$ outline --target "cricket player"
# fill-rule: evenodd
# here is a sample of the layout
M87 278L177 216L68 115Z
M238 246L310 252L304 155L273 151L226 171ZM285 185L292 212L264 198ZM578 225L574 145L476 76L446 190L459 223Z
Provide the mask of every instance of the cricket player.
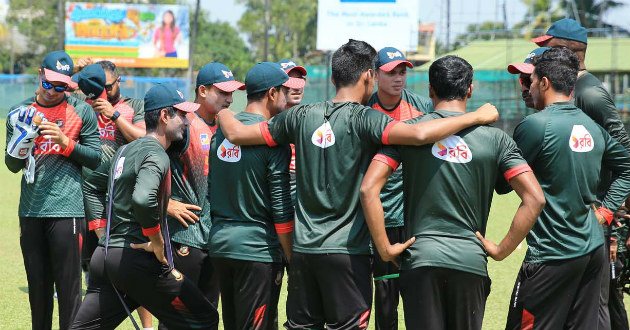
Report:
M84 215L83 198L81 192L81 167L95 168L99 164L100 154L96 118L88 104L76 98L65 94L73 68L73 61L64 51L53 51L45 57L38 75L39 86L33 96L10 108L6 124L7 131L6 138L5 163L8 169L15 173L23 169L19 210L20 228L20 241L29 289L29 300L31 309L32 329L50 329L52 324L53 300L54 287L56 287L59 306L59 329L67 329L78 310L81 302L81 281L80 258L81 239L80 230Z
M182 93L169 85L158 84L150 89L145 96L145 119L147 135L120 148L111 160L100 165L86 180L85 198L89 220L104 219L95 230L100 238L98 247L92 257L90 268L90 280L86 296L71 329L113 329L121 323L128 314L140 305L146 308L170 329L218 329L218 315L215 309L192 281L174 268L168 232L168 224L165 219L171 184L168 155L165 150L175 141L181 140L189 123L186 114L198 109L200 105L185 101Z
M534 69L532 62L533 58L540 55L550 48L548 47L540 47L530 52L522 63L514 63L510 64L507 68L508 72L512 74L519 74L519 81L521 88L521 96L527 108L534 108L533 102L530 94L529 89L531 85L531 75Z
M514 217L510 231L500 245L488 249L488 254L499 261L507 257L525 237L544 205L543 193L532 172L512 139L500 129L487 126L473 126L430 145L385 147L375 156L363 180L361 188L361 200L368 225L379 254L384 261L400 262L400 288L404 303L405 321L407 329L425 328L435 330L458 329L481 330L486 300L490 290L485 247L476 236L485 234L494 189L501 193L507 181L514 188L523 202ZM467 102L473 91L473 70L471 65L463 59L455 56L446 56L434 61L429 70L429 90L435 112L406 121L410 124L460 116L465 113ZM412 239L401 242L397 236L392 243L386 230L386 223L379 193L400 162L405 164L403 183L405 212L405 234ZM396 260L402 252L401 261Z
M364 41L350 40L335 52L332 59L332 80L338 91L333 100L294 107L258 124L245 125L235 118L231 111L223 110L218 114L223 134L235 145L266 144L270 146L295 142L296 148L297 194L296 219L294 227L294 241L289 274L286 328L291 329L345 329L366 328L369 321L372 291L370 238L359 203L359 186L369 162L379 146L386 144L407 144L420 145L437 141L470 126L494 122L499 115L493 106L486 105L474 112L454 118L436 120L429 124L408 125L394 121L389 117L364 105L373 93L376 51Z
M216 308L219 301L219 292L218 271L212 267L208 249L210 229L212 225L210 217L210 204L206 197L208 192L209 154L211 139L217 128L215 120L216 112L232 103L232 93L238 89L244 89L244 84L235 80L231 70L222 63L213 62L203 66L199 71L196 80L195 103L199 104L199 108L196 112L187 114L190 123L187 128L183 139L172 144L168 151L171 162L171 177L172 185L171 198L167 209L173 258L175 268L195 283L205 296ZM161 322L158 329L167 329Z
M222 319L226 329L268 329L275 320L272 312L277 310L278 298L273 296L282 283L282 249L289 262L291 257L294 216L294 208L290 197L289 176L290 146L284 145L275 147L261 146L241 146L232 144L219 128L213 137L210 152L209 194L212 218L212 227L209 240L210 253L215 267L219 271L222 305ZM238 114L235 118L245 124L264 122L284 110L291 89L301 89L304 84L304 79L290 78L277 63L263 62L257 64L248 71L245 81L248 101L245 111Z
M585 63L587 44L587 30L576 21L571 19L562 19L553 23L545 35L531 40L540 46L551 47L566 47L577 55L580 61L578 75L573 94L573 103L604 129L630 153L630 139L620 118L612 98L600 80L586 70ZM610 323L611 319L608 308L610 276L610 261L607 256L604 261L605 269L602 275L606 280L602 282L601 295L600 317L599 330L606 330L611 329ZM612 179L610 169L603 165L597 196L598 204L602 201ZM610 245L610 222L604 226L607 246ZM612 219L615 226L621 226L617 220ZM617 326L628 327L627 321ZM623 304L623 299L615 303ZM618 315L612 319L621 319ZM608 246L606 250L612 250ZM630 204L628 200L626 204Z
M603 233L599 224L612 221L613 213L619 208L630 192L630 157L625 149L601 127L571 103L571 97L578 74L579 60L575 54L565 48L553 48L534 58L535 69L531 76L530 94L538 112L525 118L515 129L514 138L545 192L546 204L535 225L527 236L528 250L514 287L508 314L506 329L521 329L533 326L537 329L596 329L598 325L598 307L601 282L609 280L600 275L607 268ZM602 206L595 210L596 195L602 166L609 168L615 176L602 201Z
M415 94L405 88L407 72L407 68L413 68L412 64L405 58L403 52L393 47L385 47L378 52L377 67L375 78L378 84L378 88L368 101L367 105L389 116L395 120L402 121L414 118L430 112L434 109L430 99ZM374 304L375 316L375 326L376 330L398 329L398 308L399 298L398 267L390 262L385 262L377 255L374 259L373 273L375 288L375 300ZM385 214L387 233L391 242L398 243L404 243L407 239L404 233L403 197L402 180L402 164L395 171L389 178L382 190L380 196Z

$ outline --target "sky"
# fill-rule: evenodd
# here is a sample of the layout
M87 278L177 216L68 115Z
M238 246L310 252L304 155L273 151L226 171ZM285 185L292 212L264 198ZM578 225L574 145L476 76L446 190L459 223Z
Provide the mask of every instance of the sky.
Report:
M451 0L451 41L459 34L465 32L468 25L488 21L503 22L503 13L502 8L504 0ZM237 23L245 9L244 5L236 3L236 0L220 0L218 1L201 1L202 8L210 13L210 20L215 21L226 21L237 28ZM419 18L422 23L436 23L436 36L441 42L446 40L446 1L439 1L420 0ZM625 4L625 6L611 11L606 16L604 21L618 25L630 30L630 0L616 0ZM508 26L512 26L522 20L527 10L526 6L519 0L505 0ZM187 0L192 4L195 0Z

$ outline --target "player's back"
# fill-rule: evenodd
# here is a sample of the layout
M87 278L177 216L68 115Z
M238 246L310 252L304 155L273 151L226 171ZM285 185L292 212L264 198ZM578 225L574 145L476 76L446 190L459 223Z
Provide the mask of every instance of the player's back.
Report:
M525 261L530 262L539 262L577 257L590 252L603 243L603 237L590 204L596 202L597 186L599 182L602 158L606 149L612 142L610 136L590 118L572 104L567 102L558 102L547 107L543 110L527 117L516 127L514 137L532 168L544 192L547 203L527 239L529 248Z
M386 147L377 155L377 159L386 162L404 163L403 180L405 211L405 228L408 236L415 236L416 240L403 255L401 269L410 269L424 266L445 267L475 273L486 277L486 256L482 245L475 235L476 230L485 235L488 216L496 184L504 181L504 176L509 178L528 167L519 152L514 141L506 134L497 128L486 126L472 126L433 144L418 147L408 146ZM406 121L410 124L433 119L461 115L461 112L447 111L437 111L430 114Z

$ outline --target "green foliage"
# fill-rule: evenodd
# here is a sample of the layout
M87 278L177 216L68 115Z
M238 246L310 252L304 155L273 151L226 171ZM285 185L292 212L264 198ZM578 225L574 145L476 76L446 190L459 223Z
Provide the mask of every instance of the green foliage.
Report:
M269 6L269 61L278 61L284 58L292 58L304 64L308 54L315 50L317 15L317 2L310 0L268 0ZM245 5L247 9L238 23L240 30L248 35L248 39L254 51L256 59L262 60L264 56L265 42L264 34L265 26L265 0L237 0Z

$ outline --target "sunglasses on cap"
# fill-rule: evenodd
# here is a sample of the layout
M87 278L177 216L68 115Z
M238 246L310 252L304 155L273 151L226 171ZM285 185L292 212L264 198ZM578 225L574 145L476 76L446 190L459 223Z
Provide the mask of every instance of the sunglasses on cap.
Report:
M41 80L41 84L44 89L49 90L55 88L53 89L57 92L64 92L68 89L67 85L61 86L54 86L51 82L47 81L42 78Z
M104 85L105 90L107 91L111 91L112 90L114 85L118 82L120 81L120 77L117 77L112 83Z
M530 88L529 87L531 86L532 82L530 78L527 78L519 77L519 82L521 85L522 86Z

